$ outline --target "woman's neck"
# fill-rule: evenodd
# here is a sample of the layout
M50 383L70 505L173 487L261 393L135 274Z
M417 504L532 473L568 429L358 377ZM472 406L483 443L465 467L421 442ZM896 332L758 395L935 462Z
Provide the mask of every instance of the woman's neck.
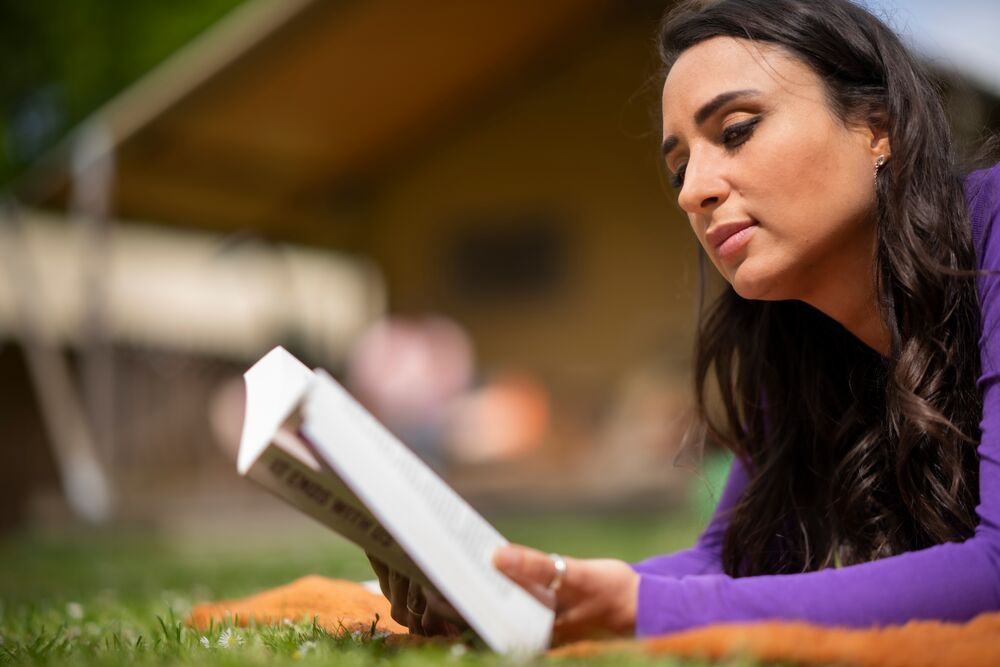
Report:
M883 357L888 357L891 349L891 336L889 330L878 311L876 300L873 295L862 303L857 304L856 312L846 312L840 317L834 318L856 337Z
M874 277L874 252L875 240L872 238L863 244L866 250L855 253L850 261L827 276L814 291L803 300L838 322L858 339L884 357L888 357L891 350L891 333L878 309L878 298ZM837 279L830 279L829 275L837 275Z

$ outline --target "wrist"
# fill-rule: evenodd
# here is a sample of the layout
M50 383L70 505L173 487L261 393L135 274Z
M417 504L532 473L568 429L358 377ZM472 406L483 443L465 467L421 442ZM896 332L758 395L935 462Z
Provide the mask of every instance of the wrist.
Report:
M619 607L619 612L612 628L615 633L622 635L635 635L638 604L638 596L640 580L640 575L626 564L628 572L623 578L622 595Z

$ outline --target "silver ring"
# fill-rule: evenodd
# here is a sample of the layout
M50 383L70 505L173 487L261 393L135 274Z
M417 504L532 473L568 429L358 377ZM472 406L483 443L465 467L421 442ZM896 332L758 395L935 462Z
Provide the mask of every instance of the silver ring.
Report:
M547 589L553 593L559 590L565 577L567 569L567 564L563 557L555 553L550 553L549 558L551 559L555 569L555 574L551 582L548 584Z

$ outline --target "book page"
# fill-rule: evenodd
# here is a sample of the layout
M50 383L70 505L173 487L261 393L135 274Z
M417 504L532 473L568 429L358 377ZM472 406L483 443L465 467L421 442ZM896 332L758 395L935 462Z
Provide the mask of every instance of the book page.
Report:
M538 652L547 648L554 613L495 569L491 554L507 541L485 520L323 371L318 370L304 405L303 433L318 453L397 540L430 581L494 650Z

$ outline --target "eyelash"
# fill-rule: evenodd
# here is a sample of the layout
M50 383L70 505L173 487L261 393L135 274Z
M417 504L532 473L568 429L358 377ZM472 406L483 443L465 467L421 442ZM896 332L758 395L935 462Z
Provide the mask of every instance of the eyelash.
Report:
M762 119L759 115L748 120L728 126L723 130L722 137L722 142L725 147L733 153L740 148L744 142L748 140L752 134L757 123ZM677 172L671 176L671 184L674 188L679 189L683 186L686 167L686 163L678 168Z

